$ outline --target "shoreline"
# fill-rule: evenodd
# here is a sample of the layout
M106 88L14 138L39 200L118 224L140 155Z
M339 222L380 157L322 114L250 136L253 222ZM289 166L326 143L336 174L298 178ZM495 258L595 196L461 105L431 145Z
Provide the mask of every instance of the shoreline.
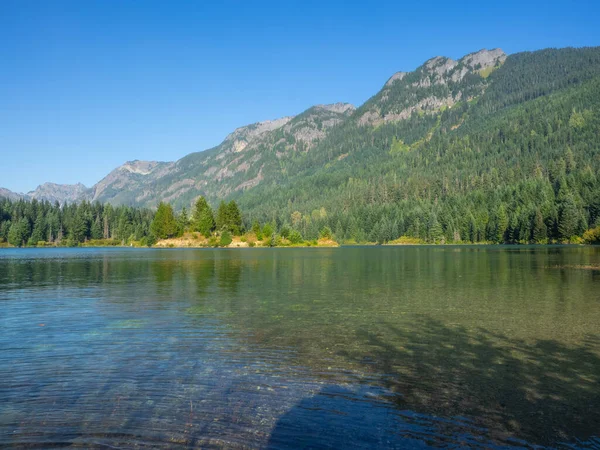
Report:
M155 250L182 249L261 249L275 248L282 249L288 248L290 249L297 248L333 248L370 247L374 248L399 247L476 247L480 246L499 247L546 247L550 248L555 247L600 247L598 244L572 243L550 243L546 244L524 243L505 243L501 244L491 243L408 243L384 244L362 243L341 244L337 243L335 244L302 245L300 244L288 245L266 246L259 245L255 246L241 245L216 246L200 245L183 245L179 246L171 245L154 245L150 246L132 245L89 245L67 246L54 245L50 246L29 246L17 247L9 245L0 246L0 250L7 249L62 249L79 248L100 249L107 248L124 249L128 248L137 249L151 249Z

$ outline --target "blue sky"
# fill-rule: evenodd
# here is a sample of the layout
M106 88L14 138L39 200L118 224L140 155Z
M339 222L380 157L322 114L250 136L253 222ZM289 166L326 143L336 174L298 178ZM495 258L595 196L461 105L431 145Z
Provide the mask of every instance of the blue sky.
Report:
M312 105L344 101L359 105L376 92L395 71L413 69L432 56L443 55L456 58L478 49L500 47L508 53L551 47L600 45L600 2L594 1L432 1L395 2L281 1L274 2L188 1L66 1L0 0L0 186L25 193L43 182L94 184L115 167L132 159L171 160L215 146L234 128L250 123L299 113Z

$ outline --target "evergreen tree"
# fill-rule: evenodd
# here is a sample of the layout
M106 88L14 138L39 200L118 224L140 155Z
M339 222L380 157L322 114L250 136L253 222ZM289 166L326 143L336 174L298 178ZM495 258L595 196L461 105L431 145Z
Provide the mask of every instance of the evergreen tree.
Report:
M547 227L543 220L543 216L540 210L538 209L535 214L534 218L532 239L534 243L545 243L547 239Z
M18 247L25 245L28 240L30 231L30 226L29 222L26 218L22 218L13 222L8 232L8 242L12 245Z
M177 223L174 216L173 210L170 204L160 202L156 213L151 225L151 231L154 236L161 239L169 238L175 236L178 230Z
M81 210L75 213L71 227L70 237L74 242L79 243L83 242L87 238L88 232L88 224L83 211Z
M212 209L204 197L200 196L196 201L192 221L193 230L200 232L204 237L209 237L215 228L215 222Z
M509 219L505 208L503 204L498 208L496 220L496 229L495 242L502 243L506 241L506 233L509 223Z
M560 207L558 225L558 230L560 238L566 241L573 237L576 233L579 222L579 212L572 195L568 194L565 198Z
M234 235L240 235L243 229L243 225L241 213L237 204L234 200L231 200L227 206L227 227L230 232Z

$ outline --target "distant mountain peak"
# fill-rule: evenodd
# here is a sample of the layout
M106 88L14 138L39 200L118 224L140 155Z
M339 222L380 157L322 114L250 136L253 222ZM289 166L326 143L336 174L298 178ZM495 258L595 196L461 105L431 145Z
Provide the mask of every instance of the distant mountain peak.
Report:
M358 117L359 125L376 125L386 122L405 120L411 117L412 113L434 113L442 108L451 107L464 98L468 99L475 95L480 95L485 89L485 78L506 59L506 55L500 48L490 50L484 49L466 55L457 61L444 56L436 56L427 60L413 72L397 72L389 78L380 92L373 97L360 109L362 113ZM467 86L458 85L468 73L476 73L482 77L479 81L471 80L468 95L463 92Z
M81 183L71 184L59 184L50 182L46 182L38 186L35 190L30 192L27 194L31 199L44 200L51 202L58 202L62 204L66 202L76 202L84 198L88 188Z

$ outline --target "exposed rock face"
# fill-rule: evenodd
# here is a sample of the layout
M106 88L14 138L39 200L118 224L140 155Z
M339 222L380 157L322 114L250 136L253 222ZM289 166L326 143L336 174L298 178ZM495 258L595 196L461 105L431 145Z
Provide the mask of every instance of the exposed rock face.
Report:
M390 86L396 81L402 80L407 74L406 72L397 72L386 82L385 86Z
M348 103L336 103L329 105L317 105L298 115L256 123L238 128L228 135L222 143L213 149L191 154L175 162L157 162L137 161L129 162L114 170L91 189L93 200L122 204L134 204L154 207L160 200L173 202L176 206L189 205L200 195L215 198L223 197L235 191L249 189L261 183L268 174L279 173L283 170L278 161L284 161L300 152L307 152L333 128L351 115L356 109Z
M503 63L506 59L507 56L501 49L497 48L496 49L488 50L483 49L477 52L466 55L459 61L464 65L477 70L481 70L496 66Z
M487 84L484 77L486 73L501 65L506 60L506 55L501 49L484 50L466 55L458 61L446 57L438 56L430 59L415 71L410 73L400 72L393 75L385 84L382 90L359 109L357 123L362 126L376 126L382 123L409 119L413 113L434 113L445 107L451 107L457 102L483 93ZM466 86L461 83L469 73L480 75L480 82L478 86Z
M72 203L88 199L89 193L89 189L80 183L72 185L46 182L27 194L15 193L7 189L0 188L0 197L4 197L14 201L19 199L30 200L35 199L41 201L58 202L59 204Z
M340 123L348 116L356 110L353 105L345 103L336 103L329 105L318 105L308 110L299 116L285 127L285 131L293 136L296 141L301 141L305 144L307 150L320 140L326 136L328 129ZM297 150L296 146L293 150Z
M146 186L151 183L155 176L160 176L160 174L164 174L173 163L160 162L154 161L142 161L136 160L130 161L115 169L99 182L90 189L89 195L89 199L93 201L110 201L114 203L132 203L141 202L148 197L152 189ZM143 192L135 196L136 201L130 201L126 202L125 198L130 198L129 193L139 191Z
M29 199L29 197L25 194L16 193L5 188L0 188L0 198L6 198L12 201L17 201L21 199Z
M31 199L44 200L51 202L59 202L60 204L77 202L87 197L88 189L87 187L80 183L72 185L51 183L47 182L39 186L33 191L29 192L28 195Z

